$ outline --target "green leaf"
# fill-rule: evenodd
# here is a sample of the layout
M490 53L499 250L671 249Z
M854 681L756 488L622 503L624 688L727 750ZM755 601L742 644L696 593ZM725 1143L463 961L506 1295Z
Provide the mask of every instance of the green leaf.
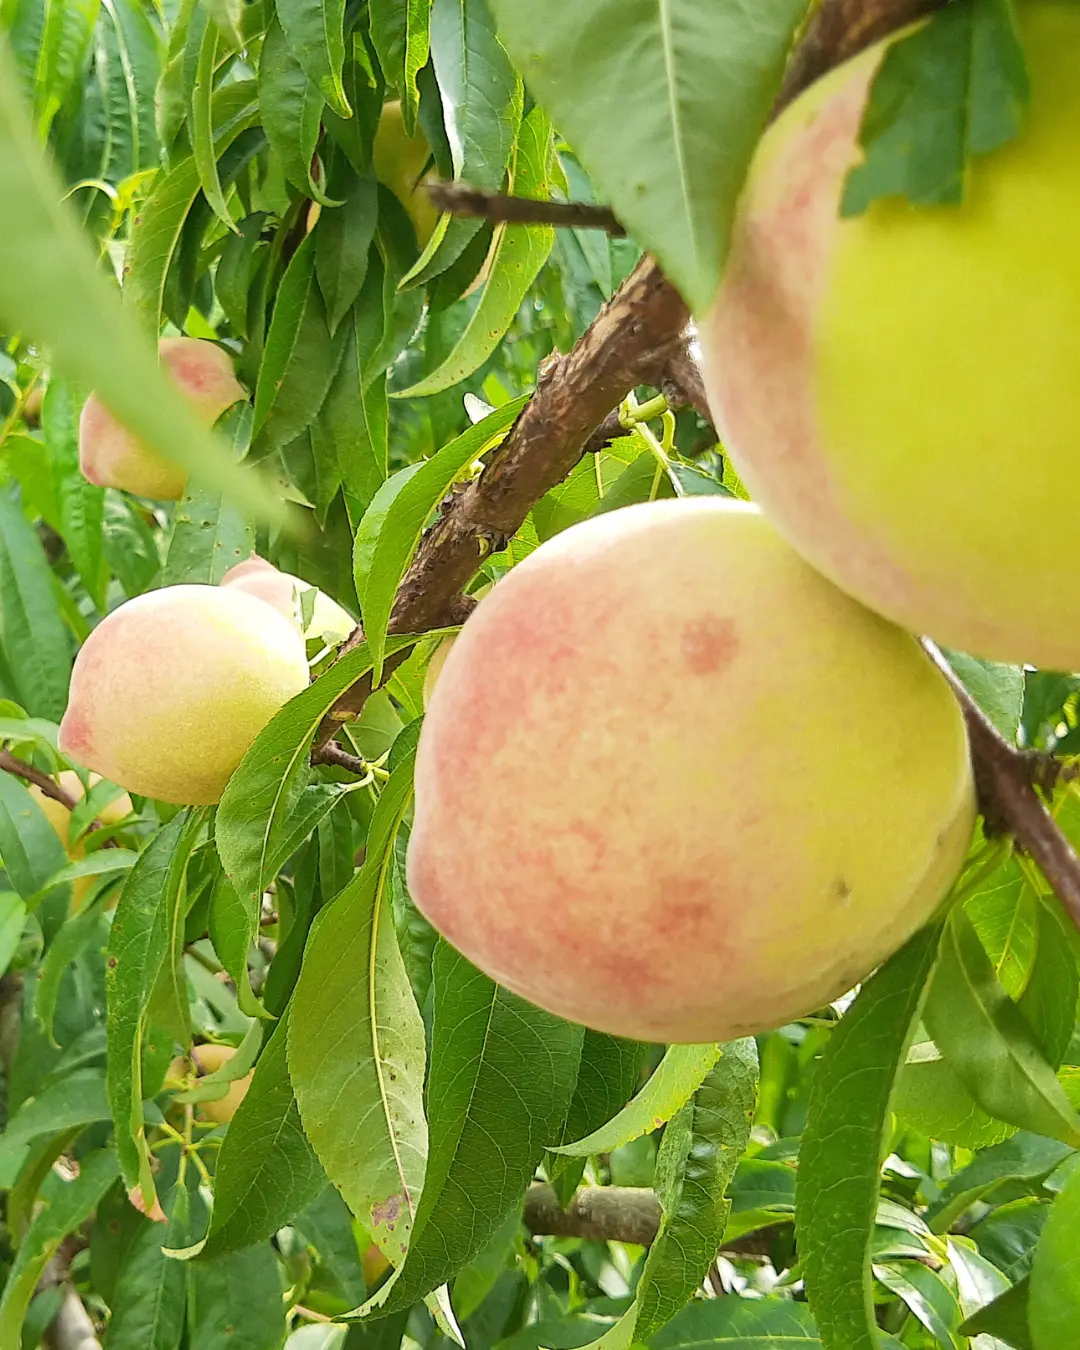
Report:
M143 1125L141 1066L149 1009L155 986L170 952L172 939L171 925L176 921L187 861L202 823L202 814L179 812L151 838L124 885L110 932L106 970L108 1053L107 1060L107 1088L113 1116L122 1173L129 1190L140 1185L148 1211L153 1206L155 1191Z
M396 492L383 515L380 491L361 523L354 548L354 569L366 640L372 655L375 685L380 682L389 620L398 586L418 543L426 522L456 480L478 457L500 441L528 400L523 396L504 405L449 443L407 477L395 475Z
M823 1343L816 1332L811 1315L805 1304L776 1298L752 1299L727 1297L703 1300L690 1304L667 1326L649 1339L650 1350L704 1350L708 1347L727 1347L731 1350L819 1350Z
M5 1149L48 1135L56 1134L110 1118L110 1109L105 1090L104 1073L99 1069L79 1069L49 1085L37 1095L26 1099L6 1125L2 1137Z
M66 705L71 663L71 641L54 595L52 575L38 538L13 499L10 489L0 489L0 643L19 703L31 714L59 721ZM3 215L2 147L0 143L0 221ZM4 269L0 269L0 306L2 302ZM0 119L2 115L3 94L0 89Z
M738 194L779 85L793 37L806 12L804 0L757 0L751 21L743 0L672 6L649 0L556 0L540 6L527 0L491 0L500 34L531 90L570 142L594 184L639 244L652 252L696 313L708 308L718 287Z
M222 865L243 909L233 923L247 924L242 937L234 938L245 952L257 933L262 893L300 841L291 825L309 780L308 754L319 724L342 692L371 670L371 658L364 643L333 664L317 681L283 707L254 741L227 785L216 814L215 839ZM388 644L395 651L410 646L416 638L396 638Z
M36 896L52 875L66 863L67 855L56 833L38 804L21 781L6 773L0 773L0 856L9 882L25 902Z
M8 52L0 44L0 236L5 240L6 262L0 273L0 313L6 323L51 352L55 367L69 379L95 391L123 423L167 457L187 467L259 515L275 520L283 517L281 503L223 454L216 440L161 371L153 345L124 312L118 296L98 264L88 240L80 234L67 209L60 204L61 188L53 169L43 160L20 102Z
M1033 1032L1049 1065L1055 1070L1062 1064L1073 1035L1080 984L1076 952L1076 931L1057 897L1049 896L1037 901L1037 944L1035 958L1026 987L1018 1002L1019 1010Z
M275 0L277 15L292 51L309 78L333 109L343 118L348 118L352 112L342 81L342 72L345 56L344 25L345 0Z
M202 190L197 163L192 155L180 160L155 183L154 189L140 210L133 231L125 269L124 302L155 335L159 327L167 276L177 255L186 221ZM221 87L213 97L214 147L219 158L244 133L252 129L260 119L254 80L244 80Z
M59 529L72 562L83 584L99 610L104 610L108 577L103 554L104 490L91 484L81 473L79 465L77 404L69 385L56 378L49 381L42 408L42 431L56 490L59 513Z
M99 0L71 0L63 4L46 5L45 26L38 49L34 81L34 119L39 135L45 140L53 119L67 99L83 67L99 11Z
M315 277L315 239L308 234L288 265L278 293L256 389L254 434L259 444L269 450L287 444L307 428L317 417L333 378L332 344L324 305Z
M326 101L320 91L308 77L291 48L280 24L275 19L268 28L264 40L259 66L259 100L263 126L273 153L279 158L286 177L303 193L321 202L332 205L310 172L321 129L321 116Z
M430 21L431 58L442 101L443 119L450 147L455 178L485 190L498 191L502 186L523 111L522 84L497 36L487 0L433 0ZM406 283L423 284L451 266L482 227L482 220L443 216L419 261L405 279Z
M873 85L859 134L866 160L850 172L841 209L843 216L860 215L875 198L900 195L919 205L958 204L963 200L967 162L971 156L989 153L1018 135L1031 91L1011 0L962 0L943 9L931 22L894 43L887 51Z
M189 583L217 585L230 568L249 557L255 550L255 530L251 519L219 495L195 483L189 483L182 500L175 509L173 529L162 574L162 586ZM243 424L250 428L251 409L245 403L233 424L238 430Z
M962 909L952 911L944 933L939 969L924 1011L925 1025L944 1057L976 1101L988 1114L1019 1127L1080 1147L1080 1120L1070 1105L1026 1020L998 982L973 926Z
M476 308L453 349L434 371L394 397L420 397L434 394L459 383L479 369L504 338L554 244L554 229L546 226L499 226L496 230L489 275ZM551 127L549 118L538 107L522 122L517 145L512 189L516 195L541 200L547 200L547 168L551 147Z
M1069 1146L1052 1139L1022 1131L1005 1141L978 1154L971 1163L951 1177L927 1215L927 1220L934 1232L945 1233L961 1214L988 1192L1005 1182L1039 1183L1073 1153Z
M352 179L342 204L321 214L315 226L315 270L326 307L329 330L335 334L341 321L348 315L361 292L368 270L369 256L374 237L378 213L378 189L375 180L369 175Z
M74 1180L65 1180L57 1171L50 1171L41 1191L42 1208L37 1211L28 1231L19 1246L0 1298L0 1345L16 1347L20 1344L22 1326L33 1294L46 1265L65 1237L80 1227L91 1215L117 1175L117 1158L111 1150L100 1150L81 1159L78 1175Z
M1016 742L1023 710L1025 681L1023 667L989 661L947 649L946 654L950 665L992 724L1011 745Z
M670 1320L683 1308L705 1279L720 1247L730 1205L725 1192L749 1140L757 1098L758 1060L756 1045L752 1038L723 1045L719 1059L689 1102L667 1126L657 1159L657 1182L664 1216L658 1238L650 1249L637 1291L638 1311L634 1339L645 1339Z
M826 1350L879 1350L871 1293L871 1240L879 1190L879 1174L889 1122L889 1104L894 1081L912 1035L929 976L936 960L940 929L932 925L919 932L864 985L832 1036L815 1074L801 1150L797 1187L797 1232L808 1295Z
M583 1030L528 1004L493 983L441 940L434 955L434 1011L426 1098L430 1139L426 1175L406 1260L364 1309L383 1316L438 1288L477 1254L521 1201L548 1139L558 1136L577 1078Z
M371 38L386 82L395 89L401 99L403 118L407 132L411 134L414 128L419 99L417 84L418 73L427 61L430 47L429 32L431 0L372 0L369 6Z
M193 152L204 196L215 216L231 230L236 228L225 199L218 171L218 154L214 139L213 116L214 79L222 36L219 26L212 22L204 25L191 96L191 110L190 125Z
M287 1042L290 1012L286 1010L260 1056L249 1089L229 1124L216 1168L214 1212L202 1253L216 1264L218 1256L264 1241L292 1220L325 1187L325 1174L303 1130L287 1064Z
M690 1099L720 1057L721 1047L713 1042L705 1045L678 1045L668 1047L659 1065L645 1085L621 1111L605 1124L583 1138L552 1149L556 1153L579 1157L607 1153L656 1129L671 1119Z
M18 949L26 920L27 908L19 896L9 891L0 891L0 975L6 973ZM2 854L2 842L0 842L0 854Z
M297 988L289 1045L290 1068L304 1125L326 1171L354 1213L390 1261L399 1266L406 1250L424 1175L428 1139L422 1101L425 1054L424 1030L396 941L387 888L397 830L412 798L414 747L397 766L382 791L369 830L364 867L330 907L322 911L310 935Z
M1056 1199L1037 1246L1030 1284L1029 1319L1035 1350L1056 1350L1070 1343L1080 1323L1080 1243L1076 1240L1080 1229L1080 1171L1075 1169L1068 1183Z
M188 1344L191 1350L275 1350L283 1341L286 1329L278 1262L269 1241L221 1256L209 1263L199 1263L192 1267Z
M1029 1319L1029 1279L1024 1279L1007 1290L966 1320L960 1328L961 1334L974 1337L988 1336L997 1339L989 1344L995 1346L1002 1341L1016 1350L1036 1350L1031 1334Z
M936 1339L936 1343L951 1350L968 1350L958 1332L963 1316L956 1296L939 1274L916 1261L876 1262L873 1267L874 1277L890 1292L897 1296L915 1317Z
M183 1332L188 1291L188 1269L185 1264L166 1255L163 1248L180 1249L189 1238L190 1208L189 1193L184 1185L178 1185L164 1204L167 1224L156 1222L145 1225L134 1239L125 1259L112 1304L108 1334L109 1350L178 1350Z

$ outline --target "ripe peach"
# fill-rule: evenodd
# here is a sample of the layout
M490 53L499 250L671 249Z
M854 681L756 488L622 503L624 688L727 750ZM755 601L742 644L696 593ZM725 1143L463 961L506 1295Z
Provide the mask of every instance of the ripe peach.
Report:
M573 527L546 543L501 580L465 622L434 689L419 742L407 879L415 902L445 937L491 977L546 1009L609 1033L657 1041L703 1042L743 1036L810 1013L854 986L934 913L963 863L975 813L964 721L945 681L911 636L849 599L790 550L755 507L732 499L698 497L629 507Z
M304 643L293 626L269 606L236 589L201 585L179 585L141 595L123 604L97 626L78 653L73 670L68 703L59 733L59 747L72 759L137 793L180 804L214 804L249 746L276 712L309 683Z
M80 466L85 477L96 485L118 488L142 496L162 500L177 500L185 493L187 470L160 455L156 450L130 433L93 393L82 409L79 431ZM158 352L168 374L207 425L212 425L225 409L246 395L235 377L232 360L225 351L209 341L179 337L161 339Z
M1030 108L1018 139L973 162L962 206L914 207L903 199L876 200L863 216L840 218L847 171L862 157L856 141L870 85L888 46L879 44L828 75L788 108L764 137L749 177L718 299L701 322L706 382L718 429L752 497L805 558L849 593L905 627L984 657L1080 669L1080 595L1070 558L1070 542L1080 530L1080 500L1064 487L1072 475L1080 413L1080 255L1075 236L1080 203L1080 80L1080 7L1032 0L1016 8L1032 80Z
M221 579L220 585L242 590L271 605L294 624L306 639L326 639L334 646L344 640L356 628L356 622L345 610L326 594L292 574L281 571L262 558L253 556L230 569ZM307 590L315 591L310 621L304 626L302 620L301 594Z

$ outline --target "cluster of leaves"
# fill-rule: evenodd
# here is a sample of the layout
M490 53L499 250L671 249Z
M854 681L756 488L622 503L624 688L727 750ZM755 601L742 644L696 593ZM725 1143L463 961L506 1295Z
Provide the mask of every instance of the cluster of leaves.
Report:
M62 839L19 777L0 772L0 1058L5 1072L0 1187L5 1193L0 1344L38 1345L64 1291L41 1278L55 1257L101 1324L110 1350L226 1346L508 1347L749 1345L1057 1348L1080 1321L1078 941L1041 877L1001 841L977 839L949 916L917 937L846 1004L749 1042L652 1048L582 1030L510 996L437 938L410 901L403 871L424 674L435 640L388 636L391 604L427 521L507 432L549 351L572 344L635 261L636 245L587 234L444 218L421 251L405 204L374 176L372 144L388 96L426 133L438 172L482 187L588 198L595 184L695 301L713 294L734 197L806 6L799 0L761 0L752 26L741 3L627 7L612 0L371 0L183 1L160 12L127 0L7 0L0 12L18 79L17 110L0 100L0 167L25 159L16 113L50 149L85 232L144 326L221 340L234 354L253 401L225 423L236 454L261 465L307 526L269 524L200 479L174 509L87 485L77 471L76 421L89 367L49 372L28 309L10 320L0 380L0 734L8 753L46 773L65 767L55 743L74 647L123 598L178 581L213 582L254 548L363 615L366 641L338 660L312 646L314 681L260 735L213 812L144 801L117 827L96 823L116 788L91 787ZM642 391L625 406L626 435L584 459L477 575L483 586L569 524L637 500L742 489L697 419ZM1080 723L1080 679L956 660L959 673L1010 740L1070 752ZM542 1235L523 1222L537 1178L567 1202L581 1183L655 1193L659 1228L652 1246ZM1008 6L961 0L931 50L966 70L975 44L1012 60ZM342 733L367 770L361 778L308 762L318 724L346 687L385 670L360 720ZM972 132L932 159L942 181L988 137ZM237 1052L214 1074L196 1074L192 1043L225 1044ZM248 1094L227 1126L210 1109L253 1070ZM1080 839L1080 798L1067 786L1055 805L1063 825ZM898 156L885 118L877 159L884 191ZM31 216L3 247L34 258ZM76 315L104 338L119 319ZM619 77L633 80L633 100L613 100Z

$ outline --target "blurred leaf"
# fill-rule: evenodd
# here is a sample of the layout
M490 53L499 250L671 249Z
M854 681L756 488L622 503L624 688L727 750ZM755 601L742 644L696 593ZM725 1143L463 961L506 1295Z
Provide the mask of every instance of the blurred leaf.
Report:
M622 1110L605 1124L583 1138L552 1149L555 1153L583 1157L608 1152L658 1128L673 1117L690 1099L720 1057L721 1047L713 1042L705 1045L677 1045L668 1047L660 1063L646 1084Z
M1016 1350L1036 1350L1031 1334L1029 1322L1029 1281L1025 1279L1007 1290L966 1320L960 1328L962 1334L979 1338L984 1346L983 1336L997 1338L989 1344L995 1347L1002 1341Z
M87 240L79 234L67 210L58 203L61 193L53 169L42 159L17 94L9 54L0 43L0 236L5 240L6 264L0 272L0 312L7 323L50 350L57 370L84 387L95 389L114 414L137 435L262 517L281 519L281 504L248 473L230 463L211 434L160 369L152 345L123 312L119 297L99 268Z
M528 400L522 397L503 406L448 444L409 475L391 480L399 486L384 514L379 496L362 520L354 548L354 564L357 590L367 643L372 656L375 685L380 684L388 624L397 589L419 541L426 521L464 470L502 438Z
M809 1311L805 1304L776 1299L714 1298L691 1303L670 1323L651 1337L648 1343L652 1350L692 1350L705 1346L728 1347L733 1350L818 1350L824 1344L817 1334Z
M430 1141L426 1175L406 1259L364 1308L379 1315L408 1306L458 1272L481 1250L520 1201L548 1140L556 1136L564 1120L577 1076L583 1030L540 1010L497 986L441 940L434 956L434 1010L426 1097Z
M662 6L651 0L556 0L540 6L529 0L491 0L500 33L530 88L571 143L594 184L636 240L653 254L697 314L708 309L718 286L738 194L779 85L793 37L806 12L803 0L758 0L751 23L743 0L701 5Z
M939 966L924 1013L924 1023L940 1050L977 1103L991 1115L1015 1125L1080 1147L1080 1120L1074 1112L1025 1019L998 982L974 928L962 909L953 909L945 929Z
M874 83L859 132L866 159L850 172L841 210L846 217L860 214L877 197L901 195L918 205L959 204L962 200L968 158L995 150L1019 134L1030 91L1023 50L1016 28L1012 0L967 0L949 7L889 48Z
M28 1231L19 1246L0 1298L0 1344L14 1348L20 1345L23 1321L34 1291L47 1263L65 1237L80 1227L91 1215L117 1174L117 1156L109 1150L101 1150L82 1158L77 1178L66 1180L56 1171L50 1172L41 1190L42 1206L35 1215Z
M1080 1171L1074 1171L1071 1179L1055 1201L1036 1250L1030 1284L1029 1321L1035 1350L1060 1350L1075 1334L1080 1321L1080 1243L1076 1240L1080 1229Z
M4 659L20 704L31 714L59 721L66 705L71 663L71 641L54 596L52 576L39 540L8 490L0 489L0 638ZM2 166L0 162L0 221L3 215ZM4 270L0 268L0 293L3 288ZM0 142L0 161L4 151Z
M479 302L453 350L434 371L395 397L421 397L437 393L463 381L482 366L506 334L553 246L554 230L547 226L497 226L489 272ZM521 124L515 153L512 188L515 195L541 200L548 199L548 161L551 150L551 124L546 114L536 107Z
M941 930L933 924L919 932L865 984L833 1033L815 1074L801 1150L797 1189L797 1233L809 1299L827 1350L877 1350L878 1342L871 1292L870 1247L893 1083L911 1037L936 956Z
M393 1264L400 1264L407 1248L424 1174L428 1137L422 1102L425 1055L424 1027L411 992L394 931L387 890L396 833L412 798L413 750L398 763L381 794L370 826L363 869L330 907L320 914L309 939L296 992L289 1046L290 1068L304 1125L326 1171L373 1240Z
M344 23L345 0L275 0L277 15L292 51L309 78L333 109L341 116L347 118L352 111L342 82L342 70L345 58Z
M287 1065L287 1044L289 1013L286 1009L264 1049L248 1091L229 1124L216 1169L214 1210L203 1253L215 1265L220 1254L241 1249L269 1238L297 1215L325 1186L325 1175L303 1130Z
M26 906L18 895L10 891L0 891L0 975L6 973L18 948L26 920ZM0 836L0 854L3 848L2 836Z

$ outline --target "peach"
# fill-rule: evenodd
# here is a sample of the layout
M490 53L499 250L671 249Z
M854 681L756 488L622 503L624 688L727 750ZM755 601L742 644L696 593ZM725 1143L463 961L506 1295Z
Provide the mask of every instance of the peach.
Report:
M262 558L253 556L230 569L221 579L220 585L242 590L271 605L294 624L304 638L325 640L331 645L338 645L356 628L356 620L326 594L292 574L281 571ZM315 593L310 620L305 627L302 621L301 594L309 589Z
M220 1124L229 1123L246 1095L254 1074L253 1070L229 1084L224 1096L215 1100L203 1101L196 1106L197 1114L203 1119ZM191 1055L200 1077L215 1072L235 1056L236 1051L234 1047L216 1044L204 1044L193 1047Z
M786 110L764 137L748 179L719 296L700 324L708 392L721 437L751 495L801 555L846 591L907 628L980 656L1072 670L1080 668L1080 594L1069 558L1069 542L1080 530L1080 500L1065 487L1072 474L1080 410L1080 253L1075 236L1080 204L1080 80L1080 9L1074 5L1035 0L1016 8L1033 84L1030 108L1018 139L973 162L961 206L916 207L901 199L876 200L863 216L840 217L847 171L862 157L857 139L868 91L888 46L879 44L825 77Z
M394 192L412 221L420 249L424 249L434 231L439 215L419 179L431 156L430 146L419 125L411 136L405 131L400 102L393 100L384 104L373 145L372 160L376 178Z
M70 825L72 813L64 804L49 796L35 784L29 784L28 791L44 814L71 858L79 859L85 856L85 846L80 838L72 848L70 838ZM118 825L135 811L128 793L122 793L106 805L100 812L98 818L102 826ZM57 775L58 785L77 801L85 795L82 782L75 770L66 770ZM88 877L76 880L73 884L73 908L79 910L88 891L96 880ZM91 788L101 780L101 775L90 773L89 778Z
M963 863L974 820L974 797L964 722L949 687L913 637L848 598L787 546L756 507L729 498L699 497L629 507L573 527L541 546L498 583L462 626L432 693L417 751L415 813L406 869L412 898L444 937L494 979L551 1012L613 1034L663 1042L722 1041L771 1028L820 1008L862 979L936 911Z
M166 458L128 431L93 393L82 409L79 428L80 466L85 477L93 484L121 489L141 496L162 500L177 500L184 495L187 471ZM158 352L166 371L209 427L227 407L247 396L235 377L232 360L224 350L206 340L179 337L161 339Z
M60 727L59 746L70 759L139 794L178 804L208 804L218 801L231 774L260 731L288 700L308 685L308 669L303 641L292 624L264 603L236 589L201 585L179 585L141 595L121 605L100 623L80 649L73 668L68 705Z

